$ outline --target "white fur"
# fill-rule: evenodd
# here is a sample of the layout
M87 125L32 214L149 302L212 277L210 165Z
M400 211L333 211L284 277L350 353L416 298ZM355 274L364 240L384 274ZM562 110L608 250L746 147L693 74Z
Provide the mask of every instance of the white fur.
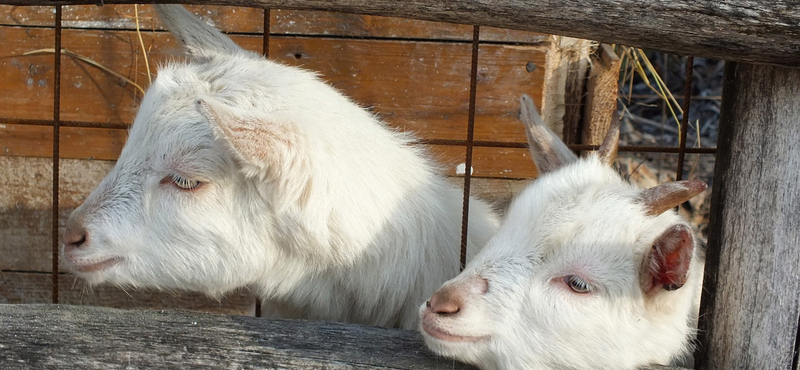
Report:
M249 287L282 317L331 320L408 328L417 327L417 305L458 271L462 194L441 178L422 149L410 145L410 136L392 130L308 71L275 63L239 48L230 40L177 5L155 5L169 29L183 41L192 59L187 63L174 63L162 68L144 98L126 144L114 169L69 219L65 252L68 267L93 284L108 283L124 286L192 290L218 297L238 287ZM468 252L472 255L495 231L499 221L486 204L474 199L471 203ZM195 191L181 191L169 181L172 173L205 183ZM70 244L85 229L86 242Z
M623 180L615 171L592 154L542 175L519 195L510 208L503 226L459 276L444 284L437 294L447 291L448 298L459 304L458 312L440 315L424 304L420 309L422 332L427 344L434 352L488 369L633 369L646 364L667 364L688 352L690 339L693 334L693 315L702 279L702 264L694 247L686 285L671 292L660 288L651 294L644 293L641 282L645 260L655 240L670 226L686 224L671 210L657 216L646 216L644 206L636 199L641 190ZM562 277L578 274L586 279L596 288L591 293L577 294L569 288ZM475 292L475 278L483 278L489 283L485 293ZM436 332L445 333L449 339L435 336Z

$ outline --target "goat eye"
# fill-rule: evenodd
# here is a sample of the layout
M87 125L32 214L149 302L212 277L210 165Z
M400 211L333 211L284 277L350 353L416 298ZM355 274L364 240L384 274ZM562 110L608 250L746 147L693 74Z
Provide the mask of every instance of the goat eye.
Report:
M583 294L590 293L593 289L591 285L579 276L575 275L570 275L563 278L565 282L570 288L570 289L576 293Z
M203 184L199 181L189 179L176 174L173 174L169 176L172 183L179 188L183 190L193 190L197 188Z

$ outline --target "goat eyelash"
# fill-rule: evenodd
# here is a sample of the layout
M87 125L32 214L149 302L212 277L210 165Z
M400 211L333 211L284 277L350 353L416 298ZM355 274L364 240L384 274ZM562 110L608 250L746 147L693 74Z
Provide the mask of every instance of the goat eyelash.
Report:
M169 177L173 185L177 187L182 190L192 190L196 189L202 185L201 181L189 179L176 174L170 174Z
M569 275L564 277L564 281L569 288L574 292L580 294L585 294L590 293L595 289L585 280L577 275Z

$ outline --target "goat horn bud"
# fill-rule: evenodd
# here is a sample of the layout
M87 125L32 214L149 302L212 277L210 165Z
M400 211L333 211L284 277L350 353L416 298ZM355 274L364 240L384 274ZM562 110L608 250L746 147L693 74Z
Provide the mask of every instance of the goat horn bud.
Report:
M606 135L598 150L598 156L602 163L611 166L616 158L619 144L620 128L620 121L618 117L618 112L615 111L610 124Z
M687 180L685 181L678 181L666 183L644 190L640 194L638 199L645 207L645 214L648 216L656 216L661 214L672 208L677 206L704 191L708 187L705 182L697 180Z

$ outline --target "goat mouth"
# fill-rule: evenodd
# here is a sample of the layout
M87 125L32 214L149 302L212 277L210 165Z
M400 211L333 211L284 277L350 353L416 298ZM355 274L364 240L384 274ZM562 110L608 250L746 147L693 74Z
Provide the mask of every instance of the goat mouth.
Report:
M85 264L81 264L73 262L74 269L78 272L89 273L94 272L98 272L109 268L122 261L122 257L114 257L95 263Z
M449 332L439 328L435 325L429 322L423 321L422 326L425 333L434 338L440 340L448 342L477 342L483 340L487 338L487 336L465 336L453 334Z

